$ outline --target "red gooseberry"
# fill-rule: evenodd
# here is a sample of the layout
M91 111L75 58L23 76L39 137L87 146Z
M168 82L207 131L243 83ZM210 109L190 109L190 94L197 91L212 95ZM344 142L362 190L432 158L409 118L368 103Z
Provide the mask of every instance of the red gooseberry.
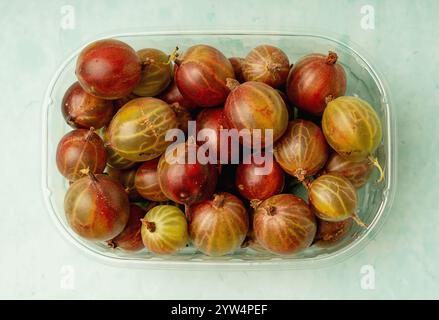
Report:
M229 89L226 85L226 78L234 78L234 73L233 68L230 62L219 50L207 45L196 45L187 49L183 56L175 75L175 80L179 90L183 96L194 102L199 106L204 107L208 107L217 106L223 103L229 93Z
M106 164L106 153L102 139L91 129L90 130L82 129L76 129L63 136L58 145L56 153L56 162L59 172L70 181L74 181L86 175L87 171L94 173L101 173L104 171Z
M333 99L345 94L346 88L346 77L345 72L341 64L337 63L338 57L336 53L330 51L327 56L320 54L311 54L304 57L294 65L289 74L287 82L287 94L293 106L315 115L321 115L323 112L329 99Z
M76 75L82 87L90 94L103 99L117 99L129 95L138 83L141 77L141 62L135 51L128 45L121 41L113 39L105 39L91 43L82 50L77 60L76 69Z
M94 175L91 171L88 175L74 182L69 188L65 196L64 203L64 207L67 221L70 226L78 235L89 240L93 240L106 241L114 238L123 231L128 221L130 213L130 209L128 197L121 185L112 178L103 174Z

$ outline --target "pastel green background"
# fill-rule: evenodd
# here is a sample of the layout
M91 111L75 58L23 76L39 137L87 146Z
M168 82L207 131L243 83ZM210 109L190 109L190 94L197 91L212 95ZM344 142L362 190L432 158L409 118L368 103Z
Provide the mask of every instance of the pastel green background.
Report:
M2 246L0 257L0 298L177 298L259 298L280 299L361 298L439 298L439 212L437 202L439 195L438 140L439 62L439 24L437 20L439 1L389 1L190 1L13 1L0 0L0 178L0 242ZM339 34L344 42L352 40L362 47L386 78L394 104L398 133L398 189L389 218L378 236L358 254L339 264L323 269L283 271L179 271L127 269L105 265L88 258L63 239L50 219L40 191L41 153L41 106L44 92L53 74L65 58L86 42L100 35L130 28L138 30L233 29L304 31L324 30L326 34ZM76 27L73 31L60 29L61 7L67 4L74 5L76 16ZM363 30L360 24L363 5L372 5L375 10L375 30ZM361 289L361 267L370 264L375 270L375 290ZM74 288L66 289L61 285L66 266L74 269Z

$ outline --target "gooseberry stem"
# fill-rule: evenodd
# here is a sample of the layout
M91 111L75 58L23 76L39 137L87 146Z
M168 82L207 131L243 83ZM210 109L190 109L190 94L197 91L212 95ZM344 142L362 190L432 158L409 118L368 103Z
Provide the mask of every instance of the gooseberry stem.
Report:
M231 91L233 90L240 85L239 81L235 79L231 78L226 78L226 85L229 89Z
M94 127L90 127L90 128L86 136L85 135L85 140L88 141L90 140L95 130Z
M267 206L266 209L267 214L270 216L274 216L276 213L276 208L273 206Z
M309 190L312 182L311 183L310 179L305 179L301 181L302 184L306 190Z
M117 246L113 240L109 240L106 242L109 248L114 249L117 247Z
M93 182L98 182L98 180L94 173L90 170L88 169L90 168L85 169L88 170L88 174L90 178Z
M254 199L250 201L250 206L254 209L256 210L262 202L263 201L256 199Z
M380 176L377 180L376 182L378 183L382 182L385 176L384 171L376 158L372 156L367 157L372 164L374 166L378 169Z
M84 175L88 175L90 179L94 182L98 182L98 180L94 173L91 171L89 167L85 168L84 168L80 170L80 173Z
M333 94L332 96L331 94L325 97L325 104L327 104L333 100L334 100Z
M154 60L150 58L146 58L145 61L142 62L142 70L144 70L147 66L151 65L154 61Z
M141 219L141 222L146 226L147 230L151 232L155 232L156 228L156 224L153 222L148 221L145 219Z
M184 111L185 109L181 106L179 102L172 102L174 103L170 104L171 109L175 112L174 113L178 114Z
M74 119L73 117L69 115L70 116L67 116L66 120L69 125L73 126L75 124Z
M168 64L172 63L170 62L175 62L178 56L179 56L178 51L179 49L177 45L173 50L169 56L167 63Z
M298 169L294 172L295 177L301 182L303 182L305 180L307 172L305 171L307 170L304 170L300 168Z
M216 209L220 209L224 206L225 198L223 194L217 194L214 196L213 203L213 207Z
M329 65L333 65L337 62L338 58L338 56L335 52L331 51L330 50L326 59L326 63Z
M352 218L359 226L367 229L368 228L367 224L364 223L360 218L356 212L355 211L352 215Z
M280 71L280 70L282 66L281 64L277 63L271 63L267 64L267 70L271 72L276 72Z

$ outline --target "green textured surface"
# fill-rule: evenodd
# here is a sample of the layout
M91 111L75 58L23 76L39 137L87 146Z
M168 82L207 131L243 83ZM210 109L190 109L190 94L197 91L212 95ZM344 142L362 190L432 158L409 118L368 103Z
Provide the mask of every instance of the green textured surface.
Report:
M1 164L3 181L0 185L0 238L3 245L0 261L0 297L31 298L57 297L62 298L282 298L439 298L439 232L439 213L437 202L439 171L436 157L439 151L438 134L439 68L438 57L439 24L436 15L439 9L438 1L295 1L162 1L70 1L76 12L76 29L64 30L60 27L61 9L66 1L46 1L37 4L24 1L11 2L0 0L0 78ZM339 35L347 43L353 41L362 47L387 80L397 117L398 141L398 189L389 219L377 237L358 254L339 264L322 269L286 271L233 272L209 271L154 271L123 269L100 264L86 257L62 238L47 214L40 191L41 151L41 106L44 92L52 75L63 60L81 45L100 35L122 30L201 29L311 31L323 30L327 34ZM361 29L361 7L371 4L375 11L375 30ZM365 290L361 285L364 265L372 265L375 271L375 290ZM70 270L74 270L73 287L69 288L65 275Z

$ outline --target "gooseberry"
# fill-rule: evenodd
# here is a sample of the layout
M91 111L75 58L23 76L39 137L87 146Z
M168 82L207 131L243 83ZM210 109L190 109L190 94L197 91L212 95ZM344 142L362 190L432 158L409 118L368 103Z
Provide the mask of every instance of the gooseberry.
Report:
M320 176L309 184L308 197L311 206L318 218L326 221L337 222L352 218L361 226L366 227L366 225L361 221L356 212L357 200L356 190L353 184L346 178L342 176L333 174L325 174Z
M246 81L259 81L275 88L283 86L286 82L290 67L289 60L285 53L279 48L269 45L260 45L251 50L246 57L242 66L242 73Z
M141 234L144 245L147 249L156 254L173 254L185 247L188 242L187 222L184 214L178 207L171 205L159 205L150 209L142 220Z
M69 125L74 128L81 128L88 129L92 127L98 129L108 124L113 116L113 105L111 101L106 100L95 97L85 92L78 82L76 82L69 87L64 96L62 102L62 111L64 118Z
M170 59L167 54L158 49L148 48L137 51L137 54L142 62L141 80L134 89L133 93L139 96L148 97L152 97L157 95L163 91L170 83L172 79L172 65Z
M287 128L288 124L288 112L285 104L277 91L264 83L252 81L237 85L236 81L229 81L232 91L227 98L224 109L229 125L239 131L247 128L248 132L242 131L242 143L248 147L253 147L255 135L254 130L257 129L261 130L261 146L265 148L266 144L265 138L266 134L266 130L272 130L272 134L273 142L277 140L283 135Z
M101 173L104 171L106 164L106 153L103 142L99 136L91 129L90 130L82 129L76 129L63 136L58 145L56 153L56 162L59 172L70 181L74 181L86 175L87 170L93 173Z
M90 94L103 99L117 99L129 95L138 83L141 77L141 62L135 51L128 45L121 41L113 39L105 39L91 43L82 50L77 60L76 69L76 74L80 83L84 90Z
M229 93L229 89L226 85L226 78L234 78L234 73L233 68L230 62L219 50L207 45L196 45L187 49L183 56L175 75L175 80L179 90L183 96L194 102L199 106L204 107L208 107L217 106L223 103Z
M161 100L154 98L139 98L130 101L118 111L110 123L109 128L109 139L111 148L124 158L133 161L146 161L160 156L171 142L165 140L166 132L171 129L175 128L177 124L176 115L167 103Z
M249 224L248 219L248 215L242 201L235 196L225 192L217 193L211 200L206 200L189 207L190 217L189 228L189 232L193 245L202 252L210 256L219 256L231 253L240 247L244 240L248 231Z
M171 105L173 104L177 104L182 108L187 110L191 110L195 108L196 108L196 103L185 97L181 94L175 81L175 75L178 69L178 65L176 63L174 66L174 80L168 87L158 98L159 98L164 101Z
M144 162L137 170L135 176L135 187L138 193L144 198L153 201L164 201L169 200L162 191L158 182L157 169L159 159L154 159Z
M281 193L285 183L284 173L278 163L274 160L272 156L266 161L265 153L263 151L262 155L263 163L256 163L254 157L251 155L242 163L238 165L236 172L236 187L242 196L249 200L264 200L274 195Z
M328 99L334 99L345 94L346 88L346 76L343 67L337 62L338 58L336 53L330 51L327 56L320 54L311 54L304 57L293 66L288 77L287 84L287 92L289 99L294 106L315 115L321 115L325 109Z
M359 160L351 160L344 158L338 154L334 152L328 160L324 169L326 173L333 173L341 175L345 177L357 188L359 188L365 184L368 180L370 176L373 169L373 165L371 161L367 158Z
M217 168L210 163L202 164L198 161L198 157L196 157L197 147L194 143L179 143L173 150L169 152L169 157L173 158L172 162L167 160L167 153L163 154L159 162L157 171L160 188L167 198L177 203L189 205L201 201L210 197L213 193L216 187L218 172ZM190 163L189 158L192 151L195 159Z
M82 178L74 182L69 188L65 196L64 203L64 207L67 221L70 226L78 235L89 240L93 240L106 241L112 239L122 232L128 221L130 213L130 209L128 197L121 185L112 178L103 174L95 175L89 171L89 175Z
M197 136L200 136L199 133L202 130L207 129L211 129L208 131L203 131L207 134L203 138L208 138L197 142L202 145L206 144L208 146L208 150L214 150L216 156L215 158L219 160L222 154L223 159L230 159L231 151L230 153L231 146L230 139L227 144L228 148L221 148L221 129L227 129L227 120L223 108L210 108L202 110L197 116L196 121L196 132Z
M337 222L333 222L317 219L317 232L314 241L315 244L320 247L329 247L334 245L342 241L349 233L351 229L352 225L352 219L349 219Z
M305 120L298 119L289 123L287 131L275 145L274 150L275 157L280 166L289 174L295 177L301 181L307 176L315 175L325 164L328 157L328 148L323 134L319 127L313 123Z
M253 228L256 240L263 248L273 253L283 255L297 253L310 246L314 238L316 231L316 223L314 215L306 202L299 197L289 194L280 194L271 197L262 202L257 203L253 203L255 210L253 216Z
M382 138L382 130L380 120L375 110L365 101L357 97L343 96L329 102L322 118L322 128L326 139L330 146L339 154L343 157L350 160L361 160L368 158L374 166L376 166L380 172L379 182L384 178L384 173L378 162L372 155L380 143Z
M136 164L136 162L126 159L120 155L111 147L108 136L108 127L107 127L100 129L100 135L104 143L104 146L106 150L107 156L107 166L111 167L112 168L121 170L128 169L132 167Z
M141 228L142 224L141 219L145 216L145 212L142 208L135 204L130 204L130 213L128 221L125 227L121 233L111 240L106 243L112 248L118 248L122 249L126 251L138 251L144 248L144 247L141 235Z

